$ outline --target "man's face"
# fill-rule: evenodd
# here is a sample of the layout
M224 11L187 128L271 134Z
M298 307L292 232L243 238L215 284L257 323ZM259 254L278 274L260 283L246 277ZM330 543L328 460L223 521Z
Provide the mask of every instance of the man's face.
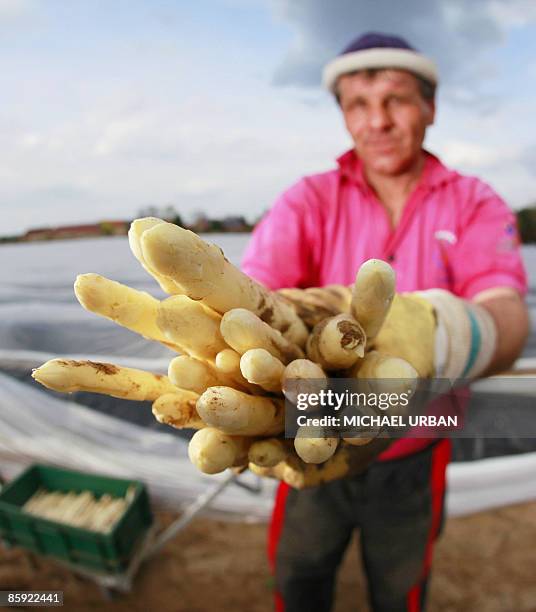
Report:
M419 158L426 128L434 122L434 102L424 100L420 92L417 79L411 73L401 70L390 69L379 71L370 76L363 72L340 77L338 84L339 101L346 126L354 142L356 151L367 169L373 172L387 176L396 176L408 170Z

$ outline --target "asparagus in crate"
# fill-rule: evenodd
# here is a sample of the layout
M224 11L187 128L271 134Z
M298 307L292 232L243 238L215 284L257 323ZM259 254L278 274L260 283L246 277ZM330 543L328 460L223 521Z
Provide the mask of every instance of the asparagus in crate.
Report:
M134 495L134 489L128 490L125 498L115 498L108 494L101 495L98 499L93 493L86 491L76 493L72 491L67 493L48 491L41 488L24 503L23 510L27 513L56 522L104 533L110 532L126 510Z

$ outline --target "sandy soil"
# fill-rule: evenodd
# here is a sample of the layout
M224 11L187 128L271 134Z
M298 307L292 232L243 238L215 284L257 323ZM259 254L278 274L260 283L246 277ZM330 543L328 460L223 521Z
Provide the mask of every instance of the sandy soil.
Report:
M108 601L94 584L59 567L53 562L19 550L0 550L0 590L15 589L23 590L50 589L64 590L65 610L81 611L94 610L125 612L155 610L185 612L232 610L252 612L267 612L272 610L269 572L265 556L265 526L231 523L199 518L157 556L142 567L132 592ZM506 508L448 521L442 538L436 549L429 604L430 612L536 612L536 502ZM356 542L349 549L341 570L335 612L367 610L364 581L358 559ZM168 523L173 517L169 514L158 516L162 524Z

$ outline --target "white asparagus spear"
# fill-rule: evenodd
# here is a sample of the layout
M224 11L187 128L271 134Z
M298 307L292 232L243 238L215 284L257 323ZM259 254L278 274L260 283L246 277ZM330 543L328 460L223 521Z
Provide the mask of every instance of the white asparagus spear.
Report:
M285 369L282 378L282 389L285 396L289 401L295 404L299 394L317 394L322 390L326 389L328 385L328 380L326 374L319 365L308 359L298 359L289 363Z
M366 338L362 327L351 315L341 314L325 319L315 326L307 342L307 356L327 370L334 370L348 368L355 364L364 354Z
M417 387L419 379L418 373L412 365L403 359L383 354L378 351L369 351L360 364L349 371L349 375L357 378L360 382L360 391L369 394L383 394L396 396L397 401L389 406L389 414L393 415L405 411L400 401L402 394L407 394L408 400L413 395ZM355 446L367 444L380 434L381 428L374 427L370 431L370 437L355 437L343 438L348 443Z
M360 268L357 274L352 293L351 312L354 318L360 323L364 330L368 341L372 340L378 333L388 313L395 294L395 285L396 279L394 270L388 263L377 259L372 259L365 262Z
M251 440L240 436L235 436L227 435L218 429L207 427L196 432L190 441L188 448L188 454L191 461L202 473L213 474L219 473L230 467L244 463L247 463L247 456L248 450Z
M143 336L148 339L157 341L177 351L182 350L179 344L171 342L163 333L157 325L157 319L159 300L145 292L139 291L115 281L106 278L97 274L90 273L77 276L74 286L75 295L82 306L87 310L104 317Z
M221 333L227 344L241 355L250 349L262 348L285 364L295 359L304 357L303 352L298 345L290 342L277 330L271 327L252 312L242 308L237 308L229 311L222 317L220 328Z
M208 426L216 427L227 434L252 436L261 435L271 436L279 434L284 428L284 402L275 398L270 398L250 395L229 387L218 386L207 389L200 397L197 403L197 411L199 415Z
M84 518L87 514L95 511L95 500L92 494L88 492L84 492L80 497L85 496L85 502L77 506L75 511L72 510L72 506L62 516L57 519L61 522L74 526L82 526Z
M339 440L337 437L327 437L323 428L315 427L303 426L298 429L294 442L294 446L297 454L304 462L318 464L323 463L333 456L337 448Z
M126 508L126 505L123 499L115 499L104 508L98 508L96 512L93 515L93 529L104 533L108 532L124 512Z
M408 391L413 392L418 382L418 373L414 367L408 362L401 358L383 354L378 351L369 351L363 360L353 368L349 370L349 375L357 378L361 380L363 391L373 393L387 392L396 394Z
M240 360L240 368L243 375L249 382L260 386L267 391L277 393L281 393L282 386L282 378L285 368L283 363L264 349L260 348L247 350L242 356Z
M97 502L93 501L92 503L87 506L83 512L77 515L71 524L76 525L85 529L95 531L99 531L98 518L99 514L103 513L103 509Z
M63 515L71 505L76 498L76 494L72 491L65 494L63 494L59 502L56 506L56 510L59 516Z
M233 383L229 384L225 384L222 386L229 386L238 388L241 390L246 390L255 395L262 394L263 392L261 387L249 383L242 374L240 367L240 363L241 355L231 348L225 348L216 355L214 363L217 370L232 379Z
M185 428L200 429L204 427L204 423L197 413L196 405L199 395L191 391L178 389L173 393L169 393L161 396L154 401L152 407L153 414L158 422L180 429Z
M183 295L177 295L166 299L159 303L157 318L157 324L167 339L180 345L191 355L199 359L214 359L217 353L227 347L227 346L220 332L221 315Z
M241 372L240 369L240 365L241 355L232 349L228 348L222 350L216 355L215 362L216 368L222 372L228 374L233 375Z
M374 425L366 428L362 426L350 430L350 435L342 438L347 444L354 446L363 446L368 444L373 440L381 433L382 429L380 426ZM360 405L359 407L353 406L347 406L338 413L342 420L346 415L351 416L358 414L361 416L377 417L378 413L372 406L364 405Z
M142 401L153 401L158 397L166 393L171 393L177 390L167 377L136 369L123 367L113 364L88 361L54 359L47 362L32 372L32 377L45 387L56 391L68 393L79 391L84 391L109 395L113 397Z
M152 217L147 217L134 220L131 225L128 234L129 245L133 254L142 266L158 283L163 290L170 295L184 293L181 288L177 283L155 271L147 262L142 252L141 239L143 232L149 229L165 222L160 219Z
M47 514L50 510L58 504L61 498L61 494L58 492L49 492L45 490L41 490L41 494L36 496L31 505L32 506L28 505L28 508L24 507L33 514L43 515Z
M272 467L285 460L288 453L283 440L275 438L265 438L267 439L258 440L252 443L249 449L248 456L249 461L261 467Z
M209 387L214 386L235 386L236 382L232 377L226 375L210 363L204 362L190 356L185 355L181 355L171 360L168 367L168 376L170 380L175 386L201 394Z
M252 311L271 326L281 331L291 341L301 346L305 344L308 330L291 305L243 273L228 261L219 247L205 242L194 233L169 223L162 223L144 231L141 237L141 246L143 258L152 270L177 283L189 297L201 301L206 305L223 314L234 308L245 308Z
M61 518L61 521L68 523L76 519L76 517L84 511L84 509L91 505L94 501L92 493L88 491L85 491L77 496L77 498L64 513Z

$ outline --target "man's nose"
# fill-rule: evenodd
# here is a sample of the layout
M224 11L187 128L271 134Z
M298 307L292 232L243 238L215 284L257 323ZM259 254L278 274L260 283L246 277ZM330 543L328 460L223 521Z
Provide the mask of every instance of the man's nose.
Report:
M370 109L369 110L369 114L368 121L369 125L372 129L381 130L388 128L392 125L392 120L390 115L387 109L383 105L379 105Z

